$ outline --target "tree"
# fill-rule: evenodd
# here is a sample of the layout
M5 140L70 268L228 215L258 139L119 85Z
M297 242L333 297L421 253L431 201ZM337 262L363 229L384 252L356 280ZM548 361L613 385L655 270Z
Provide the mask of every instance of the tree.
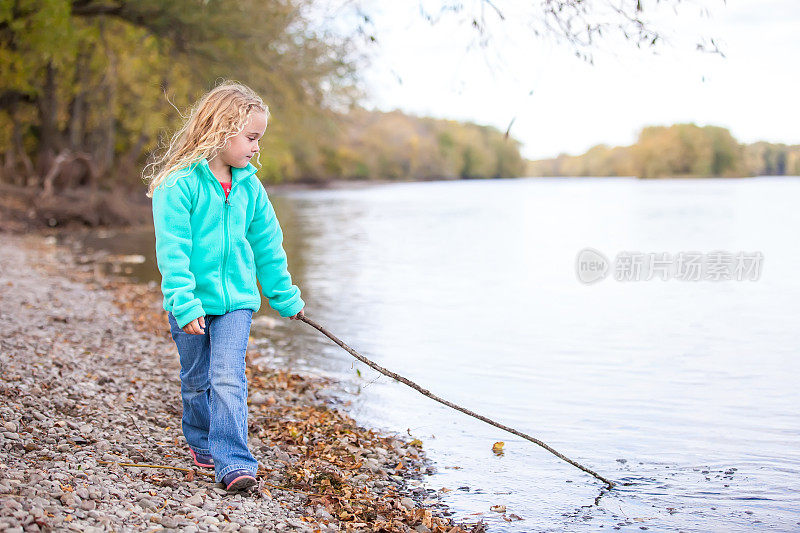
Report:
M159 145L158 132L176 121L170 114L169 94L175 94L178 105L187 106L220 77L240 79L265 95L274 115L289 115L314 126L320 136L327 126L328 104L333 100L354 101L359 94L354 82L357 63L352 43L314 32L303 11L312 0L176 0L169 2L150 0L35 0L5 1L0 6L0 120L10 133L3 141L2 180L51 192L57 185L96 184L101 177L106 185L115 182L115 176L123 175L129 187L146 154Z

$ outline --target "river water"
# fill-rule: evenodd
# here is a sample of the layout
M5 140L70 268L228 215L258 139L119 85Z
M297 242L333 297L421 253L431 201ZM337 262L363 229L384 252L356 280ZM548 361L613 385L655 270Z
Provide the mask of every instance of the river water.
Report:
M350 413L360 424L419 438L438 471L426 477L425 488L449 489L443 500L458 519L486 521L489 531L699 531L800 531L800 314L798 310L800 250L799 178L766 177L747 179L645 181L627 178L524 179L384 184L354 188L271 193L284 233L290 270L307 303L306 313L362 354L444 398L539 439L619 485L599 498L603 484L530 442L444 406L362 364L305 323L256 319L252 330L269 363L338 378ZM743 279L678 279L677 274L625 280L622 254L702 254L710 264L712 251L761 258ZM84 246L145 256L145 262L128 269L136 279L158 282L151 229L91 234ZM577 274L577 255L587 247L607 257L608 275L593 283L583 283ZM264 302L260 315L278 317ZM505 443L501 453L491 449L498 440ZM490 510L505 505L505 514Z

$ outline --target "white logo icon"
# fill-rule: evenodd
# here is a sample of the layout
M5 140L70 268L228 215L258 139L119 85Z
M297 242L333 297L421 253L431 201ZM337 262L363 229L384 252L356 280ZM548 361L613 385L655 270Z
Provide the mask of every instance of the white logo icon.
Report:
M584 248L578 254L576 260L576 273L578 278L582 283L589 284L594 283L603 279L608 275L609 269L609 260L600 252L592 248Z

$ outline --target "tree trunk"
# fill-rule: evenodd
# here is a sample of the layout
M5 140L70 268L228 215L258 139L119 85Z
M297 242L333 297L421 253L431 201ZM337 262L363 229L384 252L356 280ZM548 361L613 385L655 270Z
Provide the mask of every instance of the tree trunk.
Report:
M32 181L36 181L36 172L33 163L25 150L22 133L22 124L18 121L14 119L13 138L13 147L11 150L16 152L22 165L22 169L19 168L19 165L15 165L15 179L18 184L23 185L27 185Z
M7 104L6 110L12 123L11 136L11 142L4 154L4 158L2 166L2 181L16 185L23 186L27 185L29 180L33 179L35 172L34 166L29 156L25 151L23 139L23 125L17 118L17 114L19 99L15 98Z
M40 132L36 169L38 176L44 176L49 172L60 144L58 139L57 116L58 111L55 79L57 72L52 62L48 62L45 68L45 77L42 96L38 101L38 108Z
M140 133L134 145L123 155L118 160L119 162L114 170L113 177L115 184L119 183L121 177L126 178L126 187L128 184L128 179L137 173L139 165L137 164L143 149L149 138L145 133Z
M64 166L66 164L70 161L70 152L65 150L55 157L51 166L47 173L42 180L42 190L40 198L45 199L52 197L54 193L54 182Z
M109 62L108 68L103 83L106 95L104 123L101 129L103 133L100 149L97 159L97 172L102 176L108 176L111 172L115 158L116 117L118 77L117 78L118 60L115 52L105 39L105 27L101 22L101 37Z
M70 104L70 116L68 130L68 134L69 146L72 151L78 151L82 149L85 130L84 129L86 122L86 88L88 85L88 55L85 51L81 50L76 59L74 78L74 85L76 89L76 94Z

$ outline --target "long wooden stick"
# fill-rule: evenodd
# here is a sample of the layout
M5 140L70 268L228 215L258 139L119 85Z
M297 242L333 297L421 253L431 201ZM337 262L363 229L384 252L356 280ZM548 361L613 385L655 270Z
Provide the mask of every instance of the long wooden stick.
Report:
M494 426L504 430L537 444L561 459L598 479L606 484L608 489L613 489L614 483L599 474L562 454L541 440L511 428L437 396L413 382L399 375L384 368L363 356L351 348L323 327L303 314L298 318L313 327L328 337L334 342L360 361L381 373L405 384L434 400Z

